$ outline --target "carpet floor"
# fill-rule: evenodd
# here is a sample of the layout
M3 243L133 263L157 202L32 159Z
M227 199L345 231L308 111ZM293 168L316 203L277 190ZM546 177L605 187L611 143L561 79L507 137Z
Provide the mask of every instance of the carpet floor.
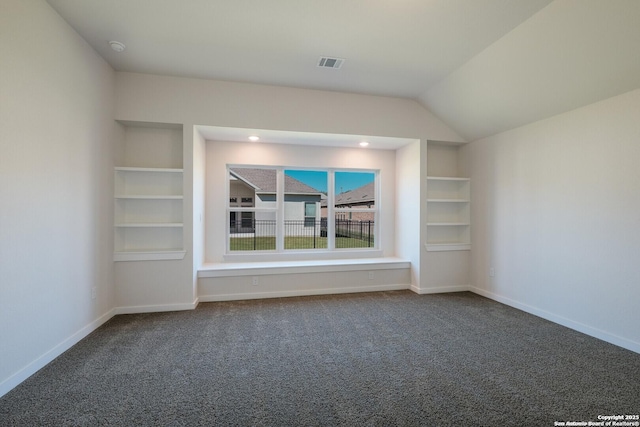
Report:
M210 303L202 303L193 311L117 316L0 399L0 426L108 426L334 426L553 426L556 421L598 421L598 415L638 414L640 410L640 355L471 293L417 295L406 291Z

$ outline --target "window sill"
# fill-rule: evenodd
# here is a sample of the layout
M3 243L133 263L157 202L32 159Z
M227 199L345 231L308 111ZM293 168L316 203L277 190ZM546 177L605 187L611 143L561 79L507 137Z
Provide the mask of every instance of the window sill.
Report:
M394 257L377 257L375 258L343 259L311 260L283 261L253 262L225 263L214 263L204 264L198 271L198 278L213 277L229 277L242 276L311 273L374 270L405 269L411 266L409 261Z

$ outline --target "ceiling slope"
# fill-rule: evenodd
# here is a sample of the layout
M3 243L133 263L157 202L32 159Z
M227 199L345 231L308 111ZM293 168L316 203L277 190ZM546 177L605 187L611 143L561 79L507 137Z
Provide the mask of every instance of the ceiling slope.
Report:
M116 70L143 73L233 81L410 98L415 99L427 89L548 4L551 0L326 0L319 1L275 0L48 0L49 4ZM317 67L321 55L345 59L339 70ZM127 46L123 53L115 53L108 45L108 40L118 40Z
M640 87L640 0L348 0L301 1L297 0L188 0L46 0L117 71L221 80L419 99L420 103L469 141L494 134L576 108ZM316 67L321 55L346 59L339 70ZM117 53L110 49L108 40L119 40L127 45L125 52Z
M640 87L640 0L556 0L428 90L420 98L420 102L469 141L475 140L593 103Z

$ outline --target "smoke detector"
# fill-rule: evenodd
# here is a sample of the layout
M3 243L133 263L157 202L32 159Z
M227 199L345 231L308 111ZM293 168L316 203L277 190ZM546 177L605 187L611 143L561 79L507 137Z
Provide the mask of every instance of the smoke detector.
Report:
M323 68L340 69L345 60L341 58L325 57L320 57L317 66Z
M117 41L109 41L109 44L112 49L117 52L121 52L125 50L126 46L122 43Z

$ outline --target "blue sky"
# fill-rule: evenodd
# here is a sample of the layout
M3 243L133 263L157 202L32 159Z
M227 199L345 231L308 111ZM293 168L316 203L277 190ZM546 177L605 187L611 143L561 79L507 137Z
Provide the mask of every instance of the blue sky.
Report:
M375 173L361 172L335 172L335 188L337 193L355 189L374 181L375 177ZM321 171L293 170L285 170L285 174L294 178L322 192L327 192L327 172Z

